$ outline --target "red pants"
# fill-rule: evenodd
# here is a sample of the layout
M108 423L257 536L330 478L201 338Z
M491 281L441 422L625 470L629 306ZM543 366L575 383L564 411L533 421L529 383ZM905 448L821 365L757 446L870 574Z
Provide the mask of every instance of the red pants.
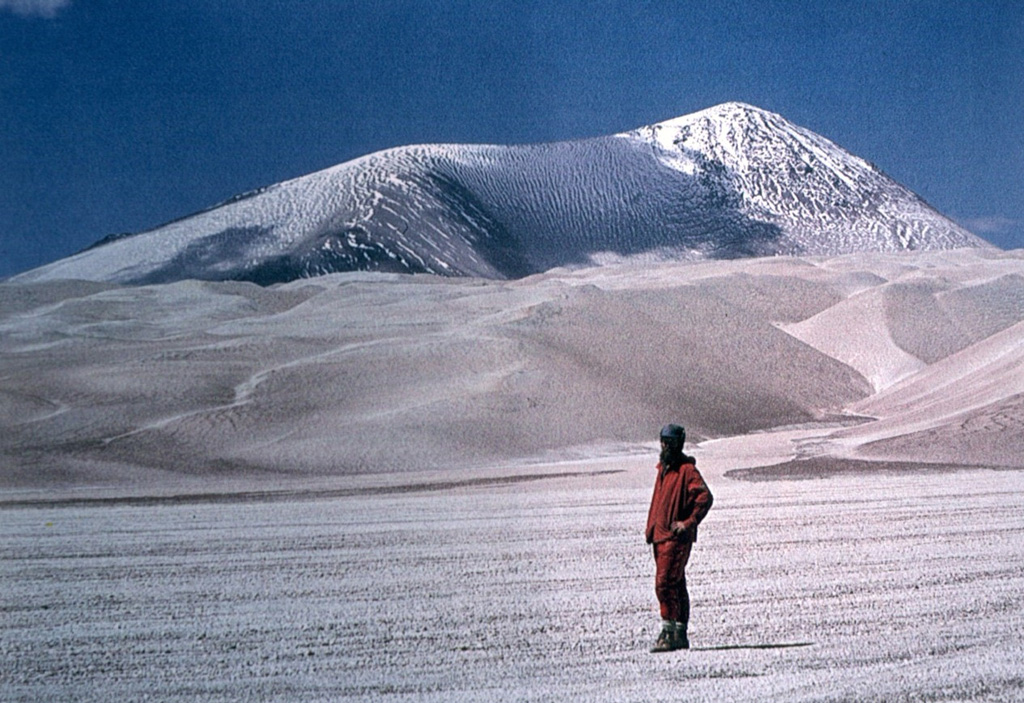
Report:
M688 624L690 606L684 571L692 549L692 542L671 540L653 545L653 550L656 567L655 590L660 606L661 618L676 621Z

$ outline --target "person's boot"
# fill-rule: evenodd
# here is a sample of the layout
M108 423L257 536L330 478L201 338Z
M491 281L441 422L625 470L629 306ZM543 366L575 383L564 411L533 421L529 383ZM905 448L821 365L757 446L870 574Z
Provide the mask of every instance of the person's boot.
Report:
M673 649L689 649L690 646L687 635L687 629L685 624L677 622L676 624L676 628L673 634Z
M663 627L654 645L650 651L653 653L668 652L676 649L675 643L676 639L675 634L667 625Z

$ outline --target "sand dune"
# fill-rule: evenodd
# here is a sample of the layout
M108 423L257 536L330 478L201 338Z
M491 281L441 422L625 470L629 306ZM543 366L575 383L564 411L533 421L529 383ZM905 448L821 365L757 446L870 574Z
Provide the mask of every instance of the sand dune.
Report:
M845 439L854 439L862 446L859 451L866 456L885 456L930 461L951 461L1012 466L1020 466L1024 461L1024 417L1021 413L1024 394L1024 324L1020 323L935 364L909 381L854 406L853 410L880 417L879 422L839 434Z
M844 362L868 379L875 391L879 391L922 370L927 365L921 359L903 350L895 341L886 323L886 286L878 286L857 294L811 318L785 327L787 332L831 357Z
M492 466L579 455L627 451L670 417L686 424L694 441L817 423L819 431L794 443L793 454L904 460L970 452L973 464L1020 465L1016 424L1021 416L1024 259L1019 252L967 251L766 259L561 270L512 282L359 273L341 274L268 288L242 283L187 282L137 287L65 282L0 285L0 457L4 490L98 487L144 491L167 485L196 486L243 477L269 483L302 478Z

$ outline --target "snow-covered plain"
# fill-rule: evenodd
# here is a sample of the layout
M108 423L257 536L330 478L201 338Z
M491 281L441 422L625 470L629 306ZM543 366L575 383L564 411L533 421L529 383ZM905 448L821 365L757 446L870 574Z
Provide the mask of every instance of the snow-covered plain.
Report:
M653 564L642 534L656 449L643 456L538 467L503 484L501 470L383 480L348 494L310 492L281 500L228 495L213 503L197 499L0 508L3 633L1 700L532 701L1020 701L1024 696L1022 628L1024 624L1024 474L1018 471L917 472L748 483L722 475L736 463L720 448L694 449L716 497L687 572L693 604L690 651L659 655L647 653L659 626L653 590Z

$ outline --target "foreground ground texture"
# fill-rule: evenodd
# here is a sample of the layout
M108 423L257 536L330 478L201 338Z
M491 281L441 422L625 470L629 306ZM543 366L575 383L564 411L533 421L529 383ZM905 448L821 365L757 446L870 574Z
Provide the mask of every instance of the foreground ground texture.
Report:
M750 482L724 475L735 462L713 444L695 449L716 498L688 570L693 610L690 651L652 656L647 650L657 632L652 561L641 536L652 476L649 455L523 468L480 475L408 475L366 480L357 487L266 495L15 505L0 508L3 636L0 700L99 700L666 701L783 700L787 701L1020 700L1024 697L1024 555L1024 473L1012 470L929 471Z

